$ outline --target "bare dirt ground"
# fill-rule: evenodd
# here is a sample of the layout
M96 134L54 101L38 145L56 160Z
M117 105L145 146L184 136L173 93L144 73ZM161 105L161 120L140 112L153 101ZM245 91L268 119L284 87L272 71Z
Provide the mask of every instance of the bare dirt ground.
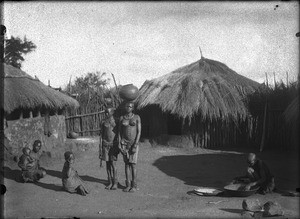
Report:
M60 158L52 159L41 159L41 165L47 169L47 176L37 184L29 183L25 184L18 182L19 169L15 163L9 162L4 166L5 182L7 189L4 199L4 214L5 218L78 217L82 218L133 217L166 217L170 218L179 217L216 218L241 218L243 197L207 197L187 194L188 192L200 186L222 188L235 177L243 174L246 168L245 155L250 150L228 150L224 151L216 150L174 148L158 146L153 147L148 143L142 143L140 147L138 166L138 183L139 191L132 193L126 193L121 190L125 178L123 161L120 155L118 161L119 180L121 184L118 190L112 191L104 189L107 177L105 168L99 169L98 148L97 141L81 152L76 152L75 168L91 189L91 193L86 197L75 194L70 194L62 190L61 173L64 161ZM298 153L288 154L280 152L266 151L259 155L268 165L275 176L277 187L281 189L293 191L299 186L299 158ZM265 195L255 194L248 199L257 199L262 203L269 201L276 201L284 208L285 216L280 218L299 218L299 197L290 197L277 193Z

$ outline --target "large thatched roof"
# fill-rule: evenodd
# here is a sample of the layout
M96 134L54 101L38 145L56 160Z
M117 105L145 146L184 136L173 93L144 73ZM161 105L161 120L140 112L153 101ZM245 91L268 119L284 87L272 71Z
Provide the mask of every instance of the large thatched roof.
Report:
M79 107L79 103L74 99L68 96L45 85L37 79L34 78L27 74L23 71L19 69L9 65L4 64L4 72L5 76L4 81L4 112L9 113L16 109L20 108L25 109L32 109L42 107L49 109L62 109L66 107Z
M298 125L299 119L299 96L297 96L288 106L285 110L283 114L284 116L285 121L289 124L297 123Z
M244 102L246 95L255 91L260 85L260 84L237 73L222 63L202 57L200 60L175 70L168 74L149 81L145 81L140 90L140 94L137 100L137 108L140 109L151 104L157 104L163 110L179 116L183 118L191 118L196 114L201 114L203 118L227 118L232 117L236 119L239 117L244 118L247 114L247 109Z

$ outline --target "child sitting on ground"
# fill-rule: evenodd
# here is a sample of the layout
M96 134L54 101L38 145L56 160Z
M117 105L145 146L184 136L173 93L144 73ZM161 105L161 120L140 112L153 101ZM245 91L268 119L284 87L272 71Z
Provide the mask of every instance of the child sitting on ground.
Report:
M24 147L22 150L23 153L19 159L18 164L22 171L22 175L21 175L23 182L34 181L32 180L33 178L31 173L33 169L34 171L35 165L35 159L30 156L31 152L31 149L27 147Z
M77 172L73 167L73 162L74 164L75 157L73 153L69 151L68 151L64 153L65 161L64 166L62 172L62 180L63 188L67 191L71 193L78 193L84 196L89 193L89 192L84 182L80 177Z

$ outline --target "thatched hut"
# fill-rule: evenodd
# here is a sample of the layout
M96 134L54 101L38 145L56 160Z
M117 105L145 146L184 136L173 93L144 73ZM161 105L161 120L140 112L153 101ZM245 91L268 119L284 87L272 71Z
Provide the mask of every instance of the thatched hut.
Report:
M20 153L21 149L25 146L31 146L35 140L41 140L43 145L43 150L51 152L55 147L62 147L66 139L66 131L64 111L68 107L79 107L79 103L74 99L45 85L37 79L32 77L23 71L10 65L3 64L4 74L4 106L5 128L6 148L11 155L16 155Z
M201 57L198 61L175 70L170 73L149 81L145 81L140 90L140 94L137 100L137 108L141 116L143 128L143 136L152 138L162 135L187 135L193 138L194 147L211 147L237 143L235 137L240 131L236 124L246 119L248 115L246 100L247 95L252 93L259 88L260 84L243 76L238 74L224 64L220 62Z

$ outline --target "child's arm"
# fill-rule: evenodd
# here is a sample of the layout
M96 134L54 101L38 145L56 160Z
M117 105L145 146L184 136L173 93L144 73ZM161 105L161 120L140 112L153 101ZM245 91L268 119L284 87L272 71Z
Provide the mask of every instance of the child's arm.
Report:
M18 165L21 169L22 170L26 170L27 162L27 160L25 156L23 154L19 159Z
M21 156L18 165L23 171L25 171L32 168L34 166L34 162L30 158L29 156Z
M70 176L71 178L72 172L72 166L69 162L67 165L68 165L67 174L68 179Z
M136 138L133 145L132 144L131 151L132 153L136 153L137 144L138 144L140 139L141 133L141 121L139 116L137 115L136 114L136 119L137 127L136 125L137 129L137 133Z
M122 128L121 130L121 125L123 118L123 116L121 116L118 123L117 134L118 138L117 136L118 142L118 146L119 150L122 154L126 154L124 150L123 149L122 145L121 144L121 140L122 132L121 134Z

